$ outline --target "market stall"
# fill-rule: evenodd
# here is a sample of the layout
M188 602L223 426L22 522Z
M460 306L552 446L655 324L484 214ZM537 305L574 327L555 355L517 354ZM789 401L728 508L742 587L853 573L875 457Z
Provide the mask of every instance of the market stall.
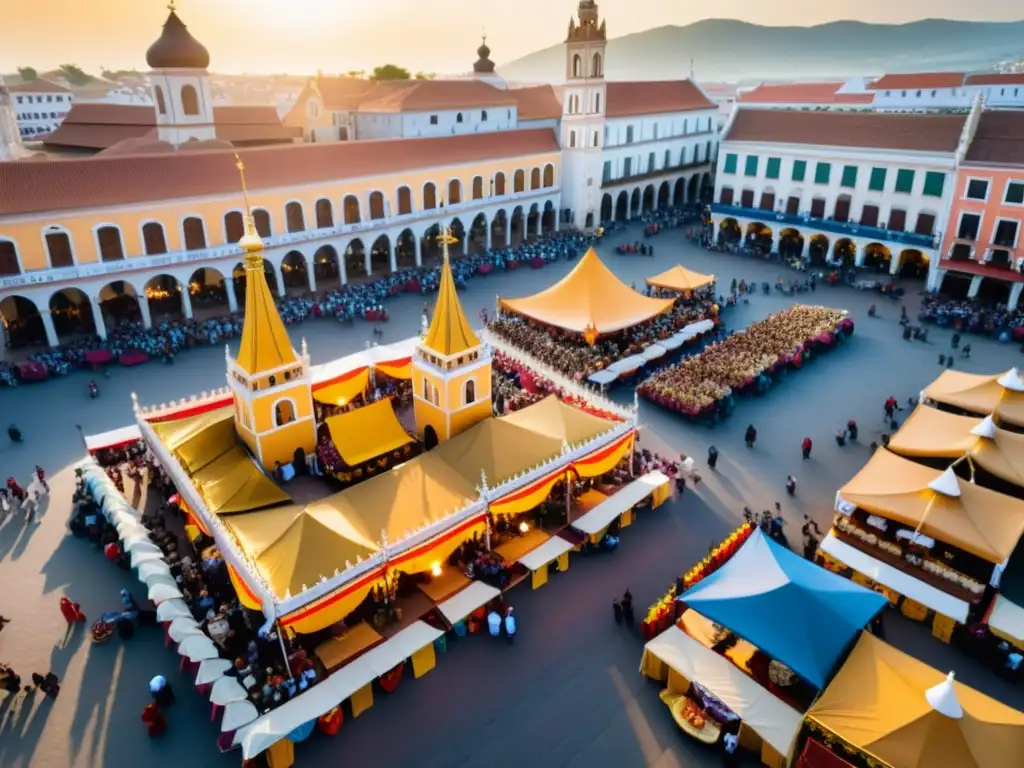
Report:
M987 618L987 624L990 631L998 637L1010 643L1017 648L1024 649L1024 609L1003 595L999 593L994 599Z
M500 590L481 581L472 581L468 586L438 605L438 609L452 627L465 620L469 615L501 594Z
M92 454L105 450L117 450L137 443L142 440L141 432L136 424L97 434L84 436L87 451Z
M559 572L563 572L569 568L569 558L568 553L575 548L571 542L559 536L553 536L543 544L519 558L518 562L531 571L532 577L532 588L536 589L547 583L550 563L557 560Z
M669 269L645 280L648 285L654 288L672 292L687 296L691 295L696 291L705 290L714 291L715 276L699 273L678 264Z
M921 402L929 401L947 409L981 416L997 414L1000 420L1019 427L1024 427L1024 380L1016 367L999 374L973 374L959 371L947 370L921 392Z
M572 527L589 537L594 544L603 537L607 528L617 518L624 527L632 522L633 508L651 496L652 508L656 508L669 498L671 491L669 478L659 471L654 471L625 485L572 523Z

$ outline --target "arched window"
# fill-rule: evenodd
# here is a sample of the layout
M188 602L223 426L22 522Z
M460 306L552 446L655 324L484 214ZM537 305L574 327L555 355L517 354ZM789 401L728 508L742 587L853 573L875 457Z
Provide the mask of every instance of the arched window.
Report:
M302 206L298 201L292 201L287 203L285 207L287 231L290 233L297 232L301 232L305 230L304 214Z
M104 226L97 229L96 234L99 253L101 261L108 261L123 260L125 256L120 229L116 226Z
M149 222L143 225L142 231L144 247L146 255L159 255L167 253L167 247L164 229L161 223L157 222Z
M182 224L183 237L185 250L191 251L205 249L207 246L205 227L202 219L194 216L185 218Z
M159 114L164 115L167 113L165 97L161 86L157 85L154 89L155 98Z
M343 215L345 224L352 224L360 222L360 207L358 198L353 195L345 195L343 202Z
M324 198L317 200L315 208L316 222L317 229L326 228L334 227L333 216L333 206L329 199Z
M48 254L50 267L55 268L69 267L74 265L73 251L69 235L66 232L51 228L46 232L44 237Z
M539 168L533 168L531 172L531 177L530 186L531 190L539 189L541 185L541 172Z
M239 211L231 211L224 216L225 241L232 244L239 242L245 234L245 226L243 216Z
M0 276L12 276L17 275L21 272L16 244L11 240L0 239Z
M406 186L402 186L397 191L398 215L404 215L411 214L412 210L412 205L411 190Z
M254 226L260 237L266 238L272 236L272 228L270 215L265 209L255 209L252 213Z
M546 189L554 186L554 169L552 164L548 164L544 166L543 177L543 185Z
M463 115L460 111L460 113L457 113L456 120L457 123L462 123L463 121Z
M473 379L469 379L465 384L464 393L464 404L467 405L474 403L476 399L475 394L475 382Z
M576 132L574 131L570 131L569 142L569 148L576 148Z
M580 54L574 54L572 62L572 77L581 77L582 73L582 60Z
M199 115L199 102L196 90L192 85L184 85L181 90L181 99L183 112L187 116L195 116Z
M601 68L601 57L600 53L594 53L592 61L592 68L591 73L592 77L600 77L602 73Z
M461 203L461 181L457 179L453 179L448 184L447 193L447 200L449 205L452 205Z
M276 402L274 407L275 419L275 425L279 427L290 423L296 420L295 406L293 401L289 399L283 399Z
M481 176L475 176L472 181L472 200L483 199L483 180Z
M423 210L431 210L437 208L437 198L436 187L433 182L428 182L424 185L423 192Z
M663 167L667 168L671 167L671 153L670 149L665 151Z
M496 172L494 179L494 195L502 196L506 194L506 178L504 172Z
M370 194L369 200L370 210L370 220L379 220L385 218L385 207L383 195L380 191L375 191Z
M525 188L525 175L524 170L520 169L515 171L514 176L514 180L513 191L517 193L519 192L523 192Z

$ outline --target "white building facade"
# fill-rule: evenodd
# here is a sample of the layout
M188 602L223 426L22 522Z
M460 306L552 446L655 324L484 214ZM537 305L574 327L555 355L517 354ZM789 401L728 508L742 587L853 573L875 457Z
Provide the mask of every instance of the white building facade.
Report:
M9 87L12 101L22 138L30 141L56 130L66 116L73 102L73 95L71 91L58 84L43 80L37 80Z
M415 138L457 135L517 129L516 103L512 97L505 97L507 103L475 108L431 109L422 111L376 112L362 109L352 114L356 137L361 140L377 139Z

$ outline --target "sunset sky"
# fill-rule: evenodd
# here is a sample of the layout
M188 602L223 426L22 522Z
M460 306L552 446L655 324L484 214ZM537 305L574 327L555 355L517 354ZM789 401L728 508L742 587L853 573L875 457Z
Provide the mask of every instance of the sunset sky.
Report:
M327 73L369 68L388 61L416 70L450 73L466 71L471 65L482 28L486 27L493 58L499 64L563 40L566 24L577 3L573 0L241 0L178 0L179 15L198 39L210 49L213 70L221 72L310 73L320 69ZM166 16L166 0L50 0L41 7L12 0L0 0L3 33L0 48L0 73L28 64L42 71L62 63L75 63L87 70L145 67L145 52ZM1024 17L1024 7L1016 0L846 0L716 0L710 16L773 25L809 25L840 19L898 23L926 17L983 20L1015 20ZM708 17L708 4L669 0L602 0L599 5L612 37L667 24L683 25Z

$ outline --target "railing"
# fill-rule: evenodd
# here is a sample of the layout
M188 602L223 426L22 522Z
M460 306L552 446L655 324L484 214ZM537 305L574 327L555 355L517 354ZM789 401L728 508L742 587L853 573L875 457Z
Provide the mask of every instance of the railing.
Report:
M210 261L233 256L240 259L244 253L238 246L231 244L196 250L181 250L158 255L132 256L114 261L100 262L41 270L0 278L0 290L64 281L70 281L131 271ZM560 186L555 186L469 200L455 204L351 224L344 224L298 232L274 234L263 239L266 250L290 246L332 237L351 235L367 231L401 226L476 211L480 208L505 204L514 204L521 200L533 200L560 193ZM510 220L512 211L507 211L506 215Z
M768 222L770 221L797 227L806 227L841 235L861 237L876 240L889 241L922 248L936 248L936 240L934 236L893 230L850 222L841 222L748 207L713 203L711 207L713 213Z
M682 171L687 171L709 166L712 161L708 160L698 161L664 168L644 173L602 180L601 188L604 189L624 184L639 182Z

